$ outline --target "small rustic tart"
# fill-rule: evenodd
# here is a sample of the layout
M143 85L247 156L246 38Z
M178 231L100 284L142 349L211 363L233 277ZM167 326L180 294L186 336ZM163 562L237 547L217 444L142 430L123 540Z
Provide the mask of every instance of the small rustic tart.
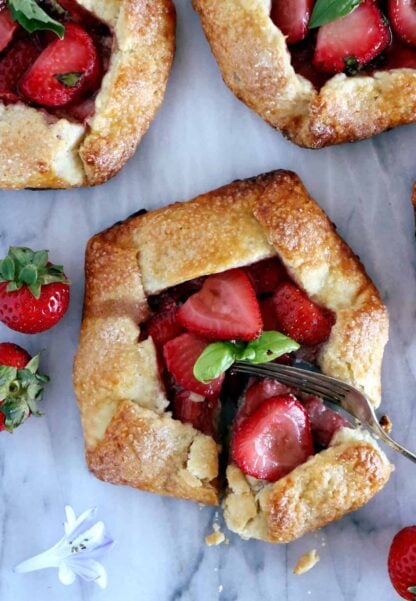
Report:
M14 29L8 36L8 42L0 37L0 46L8 44L0 57L0 189L34 188L66 188L101 184L116 174L131 157L162 103L174 55L175 41L175 10L171 0L109 0L102 2L95 0L62 0L58 3L47 2L42 5L65 26L65 37L61 41L49 31L29 35L21 26L16 33L10 18L5 25ZM0 20L5 21L7 8L2 8ZM10 66L17 65L12 73Z
M204 385L195 381L196 388L186 390L180 363L189 363L186 349L172 354L172 346L197 339L172 318L194 293L214 278L218 287L224 277L252 290L246 271L267 268L268 285L280 272L296 286L331 319L327 342L310 348L323 372L353 384L367 394L376 407L380 401L380 377L383 352L388 336L388 316L379 294L362 266L293 172L277 171L247 180L239 181L185 203L179 203L148 213L142 212L92 238L87 246L85 303L80 341L74 367L74 385L81 413L89 469L105 481L210 504L219 503L219 477L218 382ZM228 469L229 488L224 505L229 526L244 535L282 542L338 518L369 500L387 482L391 467L373 440L342 426L326 450L315 454L280 481L270 484L246 476L233 463ZM284 499L299 494L304 504L301 514L297 504L285 507ZM326 504L314 499L318 481L320 500L331 494ZM307 515L309 504L315 515ZM254 292L250 302L257 303Z
M287 22L289 18L303 18L302 27L308 20L315 0L293 1L294 15L290 15L291 5L283 0L229 0L222 2L215 0L193 0L193 4L200 16L202 25L225 82L238 98L259 114L262 118L298 145L309 148L316 148L364 139L396 126L414 122L416 117L416 30L412 47L405 45L395 29L394 16L389 15L393 29L393 38L384 16L371 0L366 0L356 9L357 13L344 18L353 20L340 25L341 33L334 30L334 24L324 25L319 32L317 46L314 32L300 34ZM347 30L352 34L344 56L334 56L335 52L342 52L341 44ZM359 46L366 41L374 46L362 48L364 64L360 63ZM275 24L281 22L289 29L286 34ZM382 30L379 37L371 38L378 26ZM277 9L283 14L274 18ZM343 73L333 74L343 70L354 76ZM407 4L401 0L397 0L396 4ZM309 11L300 17L302 9Z

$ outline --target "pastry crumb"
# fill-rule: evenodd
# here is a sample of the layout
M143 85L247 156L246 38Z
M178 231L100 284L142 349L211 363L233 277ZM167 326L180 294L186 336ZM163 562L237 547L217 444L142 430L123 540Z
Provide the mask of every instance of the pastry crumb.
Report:
M301 575L309 571L320 561L320 557L315 549L314 549L306 553L300 557L293 571L294 575Z
M213 526L213 532L209 535L206 536L205 541L206 545L211 546L215 546L225 543L227 544L227 540L224 533L221 531L220 526L218 523L214 523Z
M218 589L219 593L223 592L224 587L222 586L224 585L220 584Z
M384 431L388 434L390 434L392 429L393 425L390 419L387 415L383 415L380 419L380 424Z
M226 541L225 540L225 536L223 532L214 532L205 537L205 542L207 546L216 546L221 544Z

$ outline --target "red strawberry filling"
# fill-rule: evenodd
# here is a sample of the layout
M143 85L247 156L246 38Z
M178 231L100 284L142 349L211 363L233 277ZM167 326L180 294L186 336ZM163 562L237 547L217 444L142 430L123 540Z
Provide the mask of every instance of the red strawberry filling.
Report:
M313 453L313 440L308 416L303 406L291 395L285 395L264 401L240 426L234 433L231 448L232 458L244 473L259 479L275 481L287 474L299 465L305 462Z
M261 479L276 480L289 472L315 452L327 447L336 431L347 423L341 416L327 408L319 399L307 396L274 380L253 378L247 383L243 376L228 372L207 382L198 380L194 373L194 367L201 354L213 341L245 344L255 339L264 331L279 331L303 345L296 353L298 357L314 362L321 344L328 340L334 321L332 313L313 302L290 278L282 263L276 257L250 265L186 282L148 299L152 315L141 327L141 340L151 337L157 350L161 374L170 401L173 418L192 425L203 433L217 437L220 413L223 419L229 413L232 424L232 458L245 473ZM290 364L293 360L291 353L274 360ZM242 395L244 399L237 411L237 401Z
M352 12L343 16L339 15L333 10L336 3L332 5L330 18L318 27L310 28L313 24L313 12L318 0L294 0L290 2L283 0L273 0L270 17L286 37L295 71L311 81L318 90L335 74L343 72L351 76L361 73L371 73L377 70L386 70L398 68L416 68L416 6L414 0L385 0L377 2L373 0L361 0Z
M43 3L42 8L56 21L61 22L65 29L63 40L49 30L30 34L20 25L12 19L9 9L4 5L0 12L0 100L8 104L19 102L45 110L58 118L63 117L75 122L85 122L95 113L95 97L101 85L102 78L108 67L112 42L112 35L108 27L72 0L62 0L58 9L54 3Z
M206 279L200 291L192 295L180 308L178 312L178 321L185 328L209 339L218 340L253 340L259 336L263 326L259 307L255 291L246 273L240 269L236 269L220 274L212 275Z

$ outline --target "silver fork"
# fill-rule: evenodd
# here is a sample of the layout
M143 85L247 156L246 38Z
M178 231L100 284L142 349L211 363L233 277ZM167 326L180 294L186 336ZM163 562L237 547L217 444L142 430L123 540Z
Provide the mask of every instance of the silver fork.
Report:
M255 365L241 361L234 364L233 369L240 373L266 378L273 378L284 384L296 387L304 392L315 395L340 407L352 416L356 421L372 430L374 434L396 451L416 463L416 455L392 439L380 425L373 407L363 393L357 389L335 378L327 376L318 372L274 363Z

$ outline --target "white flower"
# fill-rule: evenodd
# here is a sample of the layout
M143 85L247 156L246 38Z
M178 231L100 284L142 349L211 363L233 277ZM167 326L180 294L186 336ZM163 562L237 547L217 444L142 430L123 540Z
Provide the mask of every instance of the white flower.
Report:
M101 521L95 522L96 508L87 510L77 518L71 506L65 506L66 522L64 523L65 535L57 544L48 550L23 562L16 566L14 571L18 573L24 573L47 568L58 568L60 581L65 585L71 585L78 576L88 581L95 581L103 590L107 585L107 574L102 564L96 560L113 546L113 541L105 534L105 524Z

